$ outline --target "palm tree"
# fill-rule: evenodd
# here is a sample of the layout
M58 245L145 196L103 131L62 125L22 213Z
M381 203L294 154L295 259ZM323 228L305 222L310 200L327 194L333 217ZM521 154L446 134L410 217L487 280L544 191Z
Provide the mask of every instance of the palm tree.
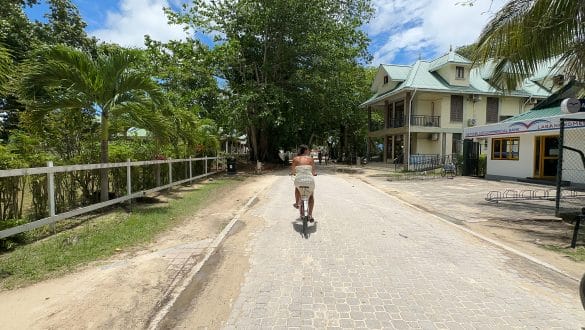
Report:
M103 48L95 58L87 53L69 47L58 45L41 52L21 81L21 96L24 100L34 119L39 120L51 111L91 109L100 115L100 163L107 163L109 159L108 148L110 133L110 120L116 117L140 112L144 115L152 112L161 103L162 97L158 86L152 78L137 69L138 55L137 51L113 47ZM107 168L100 171L101 184L100 200L107 201L109 188Z
M495 65L492 77L492 81L499 87L504 87L510 90L514 89L518 83L538 70L539 66L552 59L554 63L550 72L557 72L561 69L567 74L581 81L585 81L585 1L581 0L511 0L500 10L484 29L478 41L474 57L475 61L484 62L493 60Z

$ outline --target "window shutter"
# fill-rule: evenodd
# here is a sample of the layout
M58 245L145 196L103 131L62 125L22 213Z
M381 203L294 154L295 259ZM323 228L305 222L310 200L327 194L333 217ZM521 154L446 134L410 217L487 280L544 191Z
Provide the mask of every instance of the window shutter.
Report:
M499 102L498 98L490 97L487 98L486 113L486 123L494 123L498 122Z
M462 122L463 120L463 96L457 95L452 95L451 98L450 120L452 122Z

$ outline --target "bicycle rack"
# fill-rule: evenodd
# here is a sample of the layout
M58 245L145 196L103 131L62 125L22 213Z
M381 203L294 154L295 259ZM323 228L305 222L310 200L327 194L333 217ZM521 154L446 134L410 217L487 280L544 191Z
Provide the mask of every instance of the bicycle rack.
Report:
M485 200L489 202L496 203L503 201L532 200L545 200L554 201L556 197L556 191L554 190L537 189L533 190L521 190L507 189L503 191L491 191L487 193ZM565 199L585 198L585 192L574 190L566 190L561 194L560 198Z

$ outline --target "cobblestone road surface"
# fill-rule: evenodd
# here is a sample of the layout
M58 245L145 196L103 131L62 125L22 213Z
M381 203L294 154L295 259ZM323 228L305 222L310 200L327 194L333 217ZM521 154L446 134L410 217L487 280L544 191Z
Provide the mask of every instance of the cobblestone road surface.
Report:
M343 176L326 174L316 177L316 224L310 237L304 240L299 233L296 210L292 208L292 181L287 177L280 178L266 193L252 211L265 219L265 226L253 237L250 270L227 323L227 328L345 328L500 329L504 328L579 329L585 325L585 315L577 294L577 283L480 240L424 212L412 208L360 181Z

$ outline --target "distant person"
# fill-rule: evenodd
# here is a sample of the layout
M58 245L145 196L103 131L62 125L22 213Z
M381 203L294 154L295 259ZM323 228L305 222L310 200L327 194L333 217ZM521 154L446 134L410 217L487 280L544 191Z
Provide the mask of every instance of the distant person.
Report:
M307 145L301 145L299 151L298 155L293 158L291 168L291 175L296 175L295 181L300 179L302 176L305 180L307 176L312 180L311 176L317 176L316 167L313 159L310 155L310 151ZM312 194L309 199L309 207L308 214L310 222L314 222L314 217L313 219L312 213L314 206L314 194ZM292 205L296 208L299 208L300 198L301 198L300 191L296 187L295 183L295 203Z
M323 158L322 152L320 149L318 153L318 160L320 165L322 162L322 156Z

